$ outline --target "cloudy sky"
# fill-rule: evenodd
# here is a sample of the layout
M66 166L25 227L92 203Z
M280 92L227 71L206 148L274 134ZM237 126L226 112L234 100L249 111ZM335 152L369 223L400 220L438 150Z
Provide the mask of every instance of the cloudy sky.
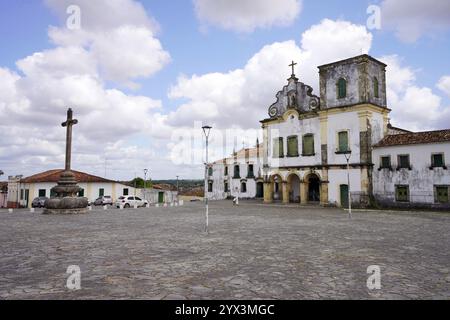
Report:
M231 152L234 144L252 146L256 137L244 138L250 130L259 128L259 120L266 118L268 106L274 102L276 92L282 88L290 74L288 65L291 60L299 62L296 73L301 80L318 90L318 65L364 53L368 53L388 64L388 100L393 124L412 130L450 128L450 2L446 0L317 1L305 0L184 0L160 1L109 0L37 0L33 1L0 1L0 168L6 175L29 175L49 169L62 168L64 161L64 129L60 126L68 106L73 108L80 123L74 128L73 168L113 179L127 179L143 175L143 169L148 167L152 178L201 178L202 148L200 127L204 124L212 125L213 152L222 144L225 130L235 129L241 141L227 142L226 149L212 155L219 158L221 152ZM381 29L373 28L371 16L370 4L381 8ZM74 28L74 18L71 4L80 7L80 28ZM189 146L188 156L181 146Z

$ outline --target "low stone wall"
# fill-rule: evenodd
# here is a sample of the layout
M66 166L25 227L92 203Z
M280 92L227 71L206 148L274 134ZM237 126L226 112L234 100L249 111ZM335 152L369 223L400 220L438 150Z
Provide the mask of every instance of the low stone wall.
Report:
M413 202L401 202L395 201L395 198L378 195L374 196L373 206L376 208L385 208L400 209L404 209L415 210L413 209L421 210L426 209L440 211L450 211L450 203L435 203Z

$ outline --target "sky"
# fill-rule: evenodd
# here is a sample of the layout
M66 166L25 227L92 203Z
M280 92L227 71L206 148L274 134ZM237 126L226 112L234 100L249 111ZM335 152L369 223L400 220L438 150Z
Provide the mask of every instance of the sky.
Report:
M309 0L184 0L160 1L109 0L21 0L0 2L0 170L4 172L3 180L12 175L30 175L51 169L62 168L64 163L65 131L60 125L65 119L67 107L72 108L79 123L74 128L72 168L114 180L129 180L149 169L151 179L202 178L205 155L201 126L212 125L209 160L216 160L228 155L235 148L255 146L261 119L267 118L267 111L291 73L288 64L293 60L297 62L296 75L318 93L318 65L366 53L388 64L387 75L388 104L393 125L416 131L450 128L450 2L446 0L313 1Z

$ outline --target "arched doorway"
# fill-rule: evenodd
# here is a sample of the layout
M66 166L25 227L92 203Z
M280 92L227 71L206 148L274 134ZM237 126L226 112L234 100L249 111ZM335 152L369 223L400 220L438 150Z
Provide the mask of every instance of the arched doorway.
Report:
M308 186L307 193L308 202L311 203L319 203L320 201L320 183L321 185L320 179L316 174L312 174L308 176L307 181Z
M273 200L277 201L279 200L283 200L282 191L282 185L283 181L280 175L275 175L271 177L271 181L273 186L272 190L273 192Z
M296 174L292 174L288 177L289 191L289 202L298 203L300 203L300 179Z

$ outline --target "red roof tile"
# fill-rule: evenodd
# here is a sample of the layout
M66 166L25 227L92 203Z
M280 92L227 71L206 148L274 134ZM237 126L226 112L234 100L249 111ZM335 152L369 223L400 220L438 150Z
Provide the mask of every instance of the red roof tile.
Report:
M445 142L450 142L450 129L445 130L433 131L411 133L407 133L392 135L388 135L377 144L373 146L376 148L379 147L383 147L403 145L423 144Z
M51 182L58 183L61 173L65 170L61 169L57 169L55 170L51 170L44 172L25 178L20 181L23 183L36 183ZM78 171L72 170L75 176L75 178L79 183L92 182L98 182L103 183L116 182L111 180L110 180Z

